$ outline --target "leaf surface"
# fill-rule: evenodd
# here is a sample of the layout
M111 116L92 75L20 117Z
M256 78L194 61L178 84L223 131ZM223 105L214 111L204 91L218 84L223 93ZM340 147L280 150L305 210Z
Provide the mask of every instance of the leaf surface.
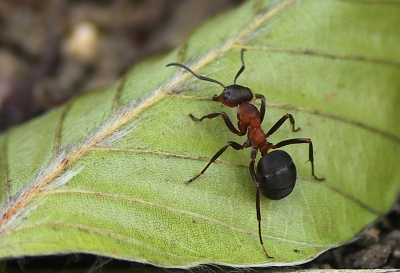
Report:
M237 266L287 265L307 261L323 251L351 240L368 225L384 215L394 203L399 192L400 126L396 118L400 115L400 34L400 2L396 1L249 1L239 8L218 16L197 30L180 49L166 56L151 59L134 67L125 77L107 89L89 92L79 96L65 105L1 135L1 178L0 258L80 252L89 253L169 267L187 267L208 263ZM213 95L222 91L220 86L199 80L175 67L164 68L169 62L182 62L201 74L230 85L240 66L239 51L245 47L246 69L237 82L265 96L268 102L263 127L266 131L288 111L293 115L301 131L293 134L286 124L267 140L274 142L299 137L311 138L314 144L316 174L326 178L325 182L316 182L310 174L307 145L294 145L283 148L291 154L298 169L298 180L293 193L281 201L261 200L263 238L266 249L274 259L266 259L258 240L254 185L248 172L250 150L228 150L195 182L188 186L184 183L202 170L210 158L229 140L242 143L247 139L231 134L221 118L196 123L188 117L189 112L198 117L223 110L235 121L236 111L210 100Z

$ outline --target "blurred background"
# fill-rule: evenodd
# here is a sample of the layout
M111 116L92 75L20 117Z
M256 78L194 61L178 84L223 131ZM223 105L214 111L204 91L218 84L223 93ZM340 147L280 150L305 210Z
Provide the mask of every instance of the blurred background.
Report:
M182 44L194 29L209 18L223 11L240 4L243 0L215 0L211 1L193 0L96 0L89 1L64 0L14 0L10 1L0 1L0 131L38 115L66 101L76 94L93 88L106 87L114 82L136 63L152 55L165 53Z

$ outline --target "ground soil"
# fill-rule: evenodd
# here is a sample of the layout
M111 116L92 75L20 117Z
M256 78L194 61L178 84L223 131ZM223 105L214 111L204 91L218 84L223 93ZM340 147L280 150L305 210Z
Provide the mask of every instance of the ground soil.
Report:
M10 127L32 118L66 101L75 95L88 89L107 86L113 83L126 72L129 67L151 55L164 53L183 43L185 39L201 22L218 13L241 3L242 1L219 0L210 2L199 0L177 0L173 1L163 0L130 1L126 0L111 1L103 0L94 1L51 0L15 0L0 2L0 130L3 131ZM360 238L351 244L326 252L316 259L297 268L400 268L400 210L397 204L389 215L366 230ZM78 254L74 255L11 260L6 267L11 271L18 272L38 268L48 268L56 270L75 268L91 269L95 272L109 268L150 269L153 273L158 270L148 266L113 260L95 256ZM88 31L94 41L79 41L79 31ZM219 271L211 267L206 270Z

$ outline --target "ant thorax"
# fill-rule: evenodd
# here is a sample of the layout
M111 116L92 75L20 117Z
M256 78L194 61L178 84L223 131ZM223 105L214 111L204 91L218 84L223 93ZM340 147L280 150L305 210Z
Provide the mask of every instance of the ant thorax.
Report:
M254 128L259 127L260 127L261 123L260 114L259 110L254 105L247 102L243 102L239 107L238 109L237 116L238 120L240 121L247 126L250 126Z

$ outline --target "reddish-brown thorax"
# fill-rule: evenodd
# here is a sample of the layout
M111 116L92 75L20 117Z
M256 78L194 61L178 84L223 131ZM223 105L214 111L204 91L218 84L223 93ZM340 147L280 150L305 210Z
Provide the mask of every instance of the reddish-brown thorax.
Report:
M248 140L251 142L252 147L256 149L260 149L262 155L266 154L271 145L267 142L266 138L266 134L264 132L261 128L261 119L259 110L252 104L248 102L244 102L239 106L237 114L239 130L244 133L247 131Z

